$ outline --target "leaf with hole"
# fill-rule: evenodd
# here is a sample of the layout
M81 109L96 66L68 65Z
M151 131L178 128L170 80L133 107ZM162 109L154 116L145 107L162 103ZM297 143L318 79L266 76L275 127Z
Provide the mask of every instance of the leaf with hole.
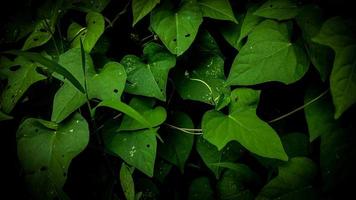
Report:
M156 5L161 1L159 0L133 0L132 3L133 22L133 26L138 22L144 17L151 12Z
M175 57L158 44L154 43L149 43L144 46L143 55L142 59L134 55L126 55L121 61L122 65L124 65L127 75L127 84L125 88L125 92L132 94L140 95L150 97L154 97L165 102L166 98L166 88L169 70L175 66L176 62Z
M235 23L238 23L235 17L230 4L228 0L198 0L198 3L202 11L204 17L208 17L214 19L223 20L227 20L231 21Z
M265 122L260 119L256 114L256 106L241 104L242 106L234 108L237 110L230 110L228 116L218 111L212 110L205 113L202 120L203 137L208 141L214 145L220 150L231 141L236 141L253 153L264 157L280 159L281 160L288 160L288 156L285 152L279 137L275 131ZM237 96L242 98L246 97L245 92L250 89L237 89L238 94ZM247 102L253 102L258 101L259 95L258 96L254 96L250 99L244 100Z
M122 121L118 130L122 131L135 130L159 126L161 124L166 120L166 115L167 115L166 111L163 107L159 106L154 107L154 100L150 99L134 98L130 100L129 106L136 110L144 118L149 122L150 126L147 126L141 123L133 118L129 115L124 115Z
M295 82L304 76L309 67L309 60L303 48L297 43L291 43L288 31L288 27L286 23L280 23L270 20L265 20L258 25L248 37L247 43L243 46L233 62L227 82L231 85L253 85L273 81L278 81L287 84Z
M120 132L113 130L103 133L106 135L104 140L106 148L111 152L116 155L120 157L127 163L133 166L148 176L152 177L154 173L154 169L156 154L157 143L156 138L156 131L159 129L143 129L145 130L133 131L126 131Z
M255 11L254 14L255 15L262 17L279 20L284 20L291 19L298 15L299 9L298 5L296 0L268 0Z
M30 35L26 40L22 48L22 50L27 50L36 47L41 46L49 41L52 37L55 30L55 29L51 22L47 19L43 19L37 23L33 31Z
M166 160L171 163L178 167L183 174L185 165L185 164L191 152L193 146L194 140L194 136L176 129L166 129L162 131L165 135L162 134L162 138L164 142L158 147L159 151L159 155ZM186 114L182 112L176 112L172 117L172 122L169 123L178 127L190 128L194 128L194 125L190 117Z
M49 129L41 124L38 119L30 118L22 122L17 132L17 150L19 159L23 168L26 180L30 187L29 189L36 199L44 199L63 198L64 193L62 189L67 178L68 169L72 159L85 149L89 141L89 130L88 125L84 118L79 114L76 114L64 123L59 124L58 129L56 130Z
M158 6L151 14L151 26L153 30L158 36L171 53L178 55L182 55L190 46L193 42L198 32L199 27L203 20L201 11L199 6L196 0L183 0L180 5L178 9L174 9L173 4L169 1L165 1Z
M317 174L317 168L313 161L308 158L304 157L294 157L296 158L291 158L288 162L280 166L278 170L278 176L273 179L262 188L257 197L256 200L271 199L281 199L285 200L292 199L316 199L317 195L316 191L313 187L312 184Z
M103 33L105 28L105 24L104 17L99 13L93 12L89 12L86 17L86 21L87 27L83 27L80 25L74 22L68 27L67 35L68 39L71 43L71 47L74 48L80 47L80 40L82 37L83 44L85 51L89 53L93 48Z
M124 85L126 80L126 74L123 66L116 62L109 62L101 69L99 73L96 73L91 59L89 55L86 55L86 74L88 95L89 99L112 100L120 101L121 95L124 89ZM81 93L71 84L66 80L62 80L65 82L55 95L53 104L52 121L60 122L81 106L87 101L86 95ZM59 63L69 71L79 80L81 81L81 85L84 85L84 74L81 61L81 51L77 47L76 49L71 49L63 54L59 58Z
M7 84L1 94L0 106L5 113L10 113L13 109L17 103L24 94L30 87L30 86L39 81L46 79L45 75L39 74L36 70L37 64L28 60L23 57L19 56L7 67L1 68L0 71L7 79Z

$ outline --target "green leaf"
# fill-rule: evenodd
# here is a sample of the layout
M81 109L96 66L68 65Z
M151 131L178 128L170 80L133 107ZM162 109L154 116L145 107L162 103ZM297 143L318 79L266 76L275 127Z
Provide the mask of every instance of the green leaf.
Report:
M272 19L281 20L285 20L294 18L298 13L299 9L296 0L268 0L255 11L254 14L258 16Z
M307 5L302 8L296 19L298 25L302 31L306 49L308 55L309 55L311 62L316 68L319 72L322 80L325 81L328 79L332 68L333 58L334 57L333 52L330 48L323 45L318 44L312 41L312 38L317 35L323 23L322 12L320 8L314 5Z
M34 63L28 60L23 57L17 57L9 66L0 69L0 73L4 74L7 79L7 85L1 93L0 106L5 113L10 113L23 95L30 87L30 86L39 81L46 79L46 77L40 74L36 71L37 65Z
M159 147L159 155L166 160L171 163L178 167L183 174L184 172L185 163L189 156L191 152L193 146L194 140L194 136L175 129L166 129L162 132L167 134L164 135L166 136L162 136L164 142ZM173 115L171 124L178 127L190 128L194 128L194 125L190 117L186 114L182 112L178 112Z
M166 180L165 179L170 172L173 166L173 165L169 163L162 159L158 159L157 163L156 161L154 176L160 183L162 183ZM161 152L160 150L159 152Z
M235 142L228 143L226 147L219 151L216 147L201 137L199 137L196 144L196 149L203 161L206 165L214 174L217 180L218 179L219 179L222 171L223 171L224 166L219 166L218 164L222 162L233 162L237 160L241 157L241 154L243 151L240 145Z
M235 23L238 23L235 17L230 4L228 0L198 0L198 3L202 11L204 17L208 17L214 19L223 20L227 20L231 21Z
M93 12L89 12L86 17L86 21L87 27L83 27L78 24L74 22L69 26L67 33L68 40L72 42L70 47L75 48L80 47L80 40L82 37L83 44L85 51L89 53L93 48L100 37L103 33L105 28L105 24L104 17L99 13Z
M203 20L201 11L199 6L196 0L183 0L180 5L178 9L174 9L173 4L169 1L165 1L159 5L156 9L154 9L151 15L151 26L153 30L158 36L171 53L178 55L182 55L190 46L194 40L198 32L199 27Z
M231 113L237 110L245 109L246 107L250 107L257 108L259 102L261 91L257 90L254 90L246 88L240 88L232 91L230 96L231 102L229 106L229 112Z
M54 33L55 29L54 27L48 19L43 19L37 23L33 31L29 37L26 40L22 48L24 51L32 48L40 46L46 43L52 38L52 34Z
M124 113L125 114L136 120L137 122L141 123L143 127L153 127L148 120L144 118L141 114L134 109L128 105L124 103L119 101L110 100L106 100L98 104L97 108L100 107L108 107Z
M307 135L300 133L288 133L290 134L283 135L281 138L282 143L287 154L290 158L295 157L305 157L309 155L309 148L310 150L309 144L309 140L307 136Z
M203 137L218 148L220 150L228 143L231 141L236 141L253 153L264 157L280 159L281 160L288 160L288 157L285 152L279 137L275 131L265 122L258 118L256 114L256 107L255 103L259 97L255 95L246 95L249 89L237 89L237 99L241 98L242 99L240 106L232 106L234 110L230 110L229 116L220 112L212 110L205 113L202 120ZM253 105L250 105L251 101Z
M72 75L70 71L65 67L67 66L62 66L56 62L47 58L43 56L39 53L32 52L12 51L8 52L6 53L8 53L21 56L38 63L42 65L50 70L59 74L70 81L72 85L80 91L80 92L85 93L85 91L83 87L76 77Z
M166 115L167 115L166 111L163 107L159 106L153 108L154 104L154 101L150 101L150 99L144 99L134 98L130 101L129 106L131 107L141 114L143 118L147 119L148 123L149 121L150 126L146 126L128 115L124 115L119 129L120 131L135 130L153 127L159 126L161 124L166 120Z
M356 42L355 35L356 31L356 27L352 20L348 20L344 19L341 17L333 17L324 22L318 34L314 37L312 39L314 42L331 47L337 53L338 49L343 48L351 44L355 44Z
M89 99L111 100L115 100L119 101L122 93L124 89L124 85L126 80L126 74L123 66L116 62L108 62L97 75L95 72L92 61L89 55L85 56L86 77L84 77L84 74L82 66L81 53L80 49L76 48L77 49L72 49L59 56L59 63L67 69L76 79L81 80L81 85L84 85L84 78L86 78L87 84L88 95ZM65 80L62 86L57 92L54 98L52 116L52 121L60 122L81 106L87 101L86 95L79 92L72 84Z
M288 27L286 23L280 23L270 20L265 20L259 24L249 36L246 44L241 49L234 61L227 81L231 85L252 85L272 81L278 81L287 84L293 83L303 77L309 66L309 60L302 47L297 44L291 43L288 31Z
M352 45L338 50L335 57L334 64L331 74L330 79L330 86L333 102L335 106L335 114L334 116L336 120L349 108L356 103L356 58L356 45Z
M230 23L226 25L221 27L220 30L221 32L226 41L235 48L239 50L240 50L243 45L243 39L245 39L249 34L263 19L263 18L253 15L254 11L259 7L253 3L247 10L245 14L240 14L238 17L239 24Z
M29 188L35 199L52 199L56 197L62 199L64 194L62 189L67 178L68 170L70 164L73 158L77 156L87 145L89 141L89 130L88 125L84 118L79 114L75 114L71 119L59 125L57 130L48 129L41 124L38 119L30 118L25 120L20 126L17 132L17 146L18 156L24 171Z
M198 101L213 105L217 105L220 97L225 97L229 96L230 92L230 88L225 86L224 64L224 60L220 57L216 55L205 55L200 58L195 64L194 62L195 67L191 70L181 70L176 73L175 84L178 92L183 99L187 100L191 100Z
M120 171L120 183L125 196L127 200L135 200L135 192L134 181L131 174L129 167L124 163L122 163Z
M330 95L323 97L317 101L308 106L304 108L306 121L308 126L309 136L310 143L320 136L332 130L335 126L335 121L333 116L334 114L334 109ZM322 90L315 87L311 87L306 91L305 98L304 102L306 103L315 98L322 93Z
M206 177L200 177L193 180L190 185L188 195L188 200L202 200L200 199L209 200L213 200L214 195L212 187L210 182L208 178Z
M296 157L291 159L283 165L279 167L279 171L278 176L273 179L266 185L262 189L256 199L256 200L273 199L284 199L288 200L293 199L316 199L316 192L313 188L311 184L317 174L317 168L313 161L307 158L303 157Z
M132 3L133 22L133 26L149 13L153 10L153 8L161 1L159 0L133 0Z
M156 136L156 131L159 129L143 129L145 130L133 131L125 131L121 132L113 131L109 131L103 134L109 134L104 141L107 149L116 155L120 157L127 163L133 166L148 176L152 177L154 173L154 167L156 155L156 149L157 145Z
M136 56L132 55L128 55L124 57L121 61L125 68L127 75L127 79L128 83L126 86L125 91L129 93L143 96L154 97L165 102L166 98L166 89L167 81L169 70L175 66L176 62L175 57L158 44L154 43L150 43L145 46L143 50L144 54L142 59Z
M1 111L0 112L0 123L2 121L9 120L13 119L13 117L6 114Z
M254 176L255 174L246 166L241 164L239 165L245 166L239 170L229 170L225 171L223 175L217 184L217 192L220 200L232 200L236 199L249 200L253 200L254 198L254 194L245 186L247 186L252 183L253 183L253 179L250 179L249 176ZM248 169L249 170L244 170L244 169Z

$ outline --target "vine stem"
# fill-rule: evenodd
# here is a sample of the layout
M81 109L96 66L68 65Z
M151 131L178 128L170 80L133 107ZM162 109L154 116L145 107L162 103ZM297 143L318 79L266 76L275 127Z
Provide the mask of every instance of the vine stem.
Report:
M179 127L169 124L165 123L165 125L173 129L179 130L186 133L194 135L202 135L203 133L202 134L202 129L197 129L185 128Z
M323 97L328 93L329 89L326 90L316 97L312 99L305 104L291 111L276 118L269 121L267 122L269 123L273 123L280 120L285 118L301 110L303 110L303 109L317 101Z
M129 6L131 2L131 0L128 1L128 2L123 9L124 10L122 10L118 13L117 14L111 22L108 18L105 17L105 19L104 17L105 21L109 24L104 28L107 29L113 27L115 23L120 17L122 15L126 13Z

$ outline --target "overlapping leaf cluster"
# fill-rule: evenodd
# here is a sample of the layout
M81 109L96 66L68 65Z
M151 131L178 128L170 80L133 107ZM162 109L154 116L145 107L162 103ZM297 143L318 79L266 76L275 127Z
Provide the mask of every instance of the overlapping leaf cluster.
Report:
M116 17L129 13L132 27L143 26L152 33L154 39L142 45L140 56L126 53L123 57L107 57L103 38L110 40L105 34L107 29L117 26L104 15L106 6L113 3L107 0L84 1L57 1L39 8L39 17L29 30L24 28L15 40L22 45L21 49L6 49L0 57L1 96L0 101L0 121L13 120L12 115L23 118L16 132L18 157L31 195L38 199L69 198L63 190L71 161L85 149L90 140L104 150L105 160L110 156L121 164L115 168L121 189L118 193L128 199L158 198L159 192L155 183L164 184L166 177L173 173L185 174L189 167L198 168L203 175L199 177L192 177L187 190L189 199L315 199L332 191L348 172L339 170L356 151L352 148L353 140L348 140L354 127L348 120L356 101L356 46L355 27L351 20L340 17L325 18L317 5L288 0L269 0L257 3L238 4L228 0L131 0ZM273 83L284 85L296 84L312 71L316 70L320 76L306 91L304 110L308 133L282 132L257 114L263 86L273 87ZM54 95L47 98L51 101L50 116L17 116L16 108L26 100L26 96L36 84L49 84L57 90ZM203 112L192 115L180 108L180 102L198 102L205 105ZM58 25L61 19L68 17L70 12L79 13L82 21L72 21L64 28ZM237 52L235 58L226 58L226 52L219 48L224 42ZM267 179L263 173L253 170L250 159L269 172ZM315 185L320 170L324 189L320 192ZM316 147L320 149L319 159L311 159L311 149ZM151 178L146 180L144 190L136 180L137 176ZM214 31L208 30L205 22L217 25ZM320 145L312 142L320 138Z

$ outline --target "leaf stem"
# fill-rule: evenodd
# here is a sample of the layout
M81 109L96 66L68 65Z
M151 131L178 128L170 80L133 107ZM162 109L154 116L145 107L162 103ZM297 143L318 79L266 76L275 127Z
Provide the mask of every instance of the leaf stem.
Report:
M316 97L312 99L303 105L285 114L283 114L283 115L269 121L267 122L269 123L273 123L280 120L285 118L299 111L304 109L306 107L317 101L323 97L328 93L329 89L326 90Z
M194 135L202 135L203 133L202 134L202 129L197 129L185 128L179 127L166 123L165 124L165 125L173 129L179 130L186 133Z

